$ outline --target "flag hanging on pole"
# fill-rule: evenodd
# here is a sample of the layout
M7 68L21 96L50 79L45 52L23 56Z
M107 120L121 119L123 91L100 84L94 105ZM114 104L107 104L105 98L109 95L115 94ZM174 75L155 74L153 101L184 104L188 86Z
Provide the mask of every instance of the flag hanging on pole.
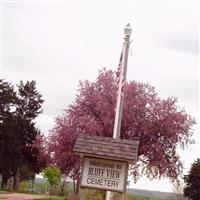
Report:
M124 95L123 90L126 77L127 68L128 54L130 39L131 34L132 30L129 23L124 30L125 38L124 37L124 42L122 50L118 67L116 75L117 75L117 79L118 89L117 99L115 113L115 118L113 132L113 138L120 138L120 132L122 119L123 103ZM112 199L111 196L112 196L110 191L107 191L106 194L106 198L104 199L108 200ZM125 196L123 194L123 200Z
M124 43L123 46L118 67L116 75L117 77L118 90L117 91L117 99L115 113L115 119L113 133L113 138L119 138L120 136L121 119L122 115L122 110L124 94L123 91L125 79L124 61L125 55L126 43Z
M117 99L115 111L115 118L113 132L113 138L120 138L120 130L121 124L122 104L122 100L124 96L123 95L123 88L125 80L125 76L124 71L125 73L124 66L125 53L126 47L126 43L124 42L120 57L119 63L116 74L117 78L117 83L118 87L117 92ZM105 200L112 200L112 196L110 191L107 191Z
M113 138L120 138L120 134L122 119L123 106L124 98L124 88L126 77L127 67L128 53L130 41L131 29L129 23L124 30L125 35L124 40L123 46L122 50L118 67L117 72L117 82L118 86L117 95L117 99L115 113L115 117L113 133Z
M120 96L123 95L123 89L125 80L124 71L124 58L125 48L125 44L123 44L122 52L121 53L119 63L116 74L117 78L118 89L117 92L118 94L117 95L121 94L120 95Z

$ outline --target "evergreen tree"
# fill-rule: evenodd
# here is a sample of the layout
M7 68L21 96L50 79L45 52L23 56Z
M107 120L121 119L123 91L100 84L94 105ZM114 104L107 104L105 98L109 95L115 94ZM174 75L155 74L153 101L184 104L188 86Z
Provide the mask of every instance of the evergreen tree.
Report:
M14 152L12 147L15 145L12 141L13 136L9 125L13 118L14 113L15 111L15 107L17 100L16 94L12 85L9 83L1 79L0 82L0 162L0 173L2 177L1 187L5 187L6 184L8 179L12 174L12 158L11 156Z
M29 170L31 175L35 173L38 173L45 164L44 160L39 159L40 154L40 150L39 146L35 144L38 138L41 134L39 130L35 127L35 119L42 111L41 107L42 107L43 100L41 95L36 89L36 82L34 81L23 83L22 80L18 86L17 85L18 93L14 92L13 86L8 83L1 81L0 83L1 95L0 99L3 103L0 109L0 115L3 120L1 120L0 145L0 157L1 159L0 170L3 178L2 185L4 188L9 177L14 176L14 189L17 189L19 183L20 175L20 170L22 174L23 169L25 165ZM23 177L23 174L20 176Z
M196 159L198 160L193 163L188 175L187 174L184 178L186 185L186 187L184 189L184 195L190 199L191 200L199 200L200 198L200 159Z
M14 189L17 189L19 183L20 173L19 175L20 169L20 167L26 164L30 170L36 173L40 172L40 168L37 157L39 153L37 147L36 149L33 145L37 137L37 135L40 135L40 131L35 127L35 121L34 123L35 118L42 112L41 106L42 107L43 100L41 95L36 89L36 84L35 80L30 82L28 80L25 84L21 81L19 85L17 86L18 88L18 100L17 102L15 116L14 115L15 121L15 135L16 137L19 142L18 151L19 149L18 159L14 161L16 162L16 163L14 171Z

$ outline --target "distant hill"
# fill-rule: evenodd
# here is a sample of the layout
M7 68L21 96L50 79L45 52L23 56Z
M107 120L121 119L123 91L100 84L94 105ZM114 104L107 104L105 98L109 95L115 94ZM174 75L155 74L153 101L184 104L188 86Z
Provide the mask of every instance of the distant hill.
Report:
M154 191L148 190L144 190L138 189L128 188L127 191L128 194L131 194L140 196L155 197L162 198L160 199L166 200L168 196L169 197L173 197L171 198L176 199L176 197L175 193L166 192Z

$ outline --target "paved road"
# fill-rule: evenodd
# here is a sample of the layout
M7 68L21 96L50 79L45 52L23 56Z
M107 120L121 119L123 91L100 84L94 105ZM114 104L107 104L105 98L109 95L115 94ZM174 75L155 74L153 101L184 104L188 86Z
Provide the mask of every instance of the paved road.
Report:
M45 196L39 195L34 195L26 194L14 193L12 194L0 194L0 200L2 199L11 200L30 200L43 198Z

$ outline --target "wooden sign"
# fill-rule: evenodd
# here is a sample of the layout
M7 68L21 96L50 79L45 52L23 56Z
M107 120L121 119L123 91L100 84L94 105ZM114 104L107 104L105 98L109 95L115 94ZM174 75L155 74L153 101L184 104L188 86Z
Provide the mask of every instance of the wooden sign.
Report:
M82 172L81 187L86 188L90 188L106 190L111 191L121 192L125 192L126 188L127 175L128 171L128 164L135 164L137 161L139 141L122 139L117 139L106 137L95 136L87 135L79 135L75 143L74 148L74 152L82 157L84 162Z
M127 169L128 163L126 162L118 161L103 159L89 157L85 157L84 160L84 164L82 174L81 187L93 188L98 189L108 190L111 191L124 192L125 190L127 178Z

